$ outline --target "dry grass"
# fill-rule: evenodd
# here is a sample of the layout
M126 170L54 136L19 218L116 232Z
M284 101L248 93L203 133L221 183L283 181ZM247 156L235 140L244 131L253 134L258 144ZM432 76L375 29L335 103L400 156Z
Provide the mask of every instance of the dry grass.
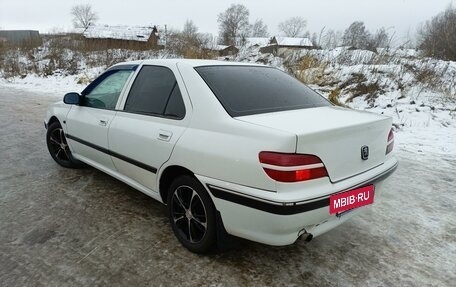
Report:
M106 39L102 40L85 39L81 35L71 34L65 35L43 35L43 43L24 43L14 46L0 43L0 71L3 77L9 78L29 73L34 73L38 75L47 76L51 75L57 71L64 74L78 74L82 70L93 67L109 67L116 63L128 60L138 60L153 57L159 53L159 47L153 45L149 43L130 41L123 41ZM203 43L200 45L184 45L177 51L169 49L164 54L168 54L171 56L180 56L185 58L212 59L218 55L215 52L205 49Z
M378 97L380 90L381 92L381 88L378 83L379 82L376 82L372 83L360 83L349 89L347 90L352 94L347 100L347 102L352 102L354 98L361 96L365 96L367 101L369 102L373 102Z
M64 74L76 74L80 72L82 68L98 67L101 66L107 67L130 58L136 59L140 57L143 52L147 54L156 51L156 47L151 47L148 43L108 40L92 41L84 39L81 35L73 35L43 35L43 42L25 42L18 45L8 45L4 43L0 43L0 70L5 78L20 76L24 74L33 73L44 76L48 76L53 74L57 71Z
M341 93L341 89L339 88L335 88L335 89L331 91L328 97L328 100L334 104L338 106L346 107L347 106L340 102L339 97Z
M326 61L321 60L316 57L309 55L300 55L298 52L297 54L293 54L285 59L284 65L292 75L294 75L297 79L306 84L325 85L329 82L334 82L334 80L326 71L328 64Z
M213 59L217 56L216 52L210 50L204 49L201 47L189 47L187 48L182 50L181 52L183 57L187 59Z
M302 71L305 70L313 68L319 68L323 66L327 66L324 63L315 57L309 55L305 55L298 60L297 66L298 70Z
M78 77L77 82L78 84L82 84L87 85L93 81L95 79L93 79L87 74L86 73L82 74L82 75Z

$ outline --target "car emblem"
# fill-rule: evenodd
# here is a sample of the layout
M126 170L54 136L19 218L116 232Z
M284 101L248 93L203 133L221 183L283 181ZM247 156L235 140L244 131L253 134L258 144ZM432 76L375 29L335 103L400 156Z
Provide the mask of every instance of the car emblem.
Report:
M367 160L369 156L369 147L367 146L362 146L361 149L361 157L363 160Z

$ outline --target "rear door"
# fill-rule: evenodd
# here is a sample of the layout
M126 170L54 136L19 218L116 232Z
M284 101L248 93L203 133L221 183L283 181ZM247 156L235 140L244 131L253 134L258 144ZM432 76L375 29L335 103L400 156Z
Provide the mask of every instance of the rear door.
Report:
M111 123L108 137L110 150L113 154L112 159L117 170L121 173L131 178L151 190L157 191L157 171L169 158L176 143L188 125L190 104L182 81L176 67L171 67L143 65L133 83L121 109Z
M115 111L119 97L123 90L125 85L133 73L132 67L118 68L110 70L104 73L85 89L82 94L81 104L72 106L66 118L67 131L67 135L73 154L77 157L92 161L114 171L114 166L110 157L108 147L108 128L117 111Z

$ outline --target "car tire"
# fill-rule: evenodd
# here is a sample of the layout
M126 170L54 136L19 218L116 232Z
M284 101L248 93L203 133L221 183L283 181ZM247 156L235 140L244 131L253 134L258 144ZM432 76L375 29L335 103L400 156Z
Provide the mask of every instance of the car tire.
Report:
M66 139L65 134L62 127L60 123L56 121L50 124L47 129L46 138L47 147L50 154L54 161L60 165L67 168L80 168L84 166L83 163L73 158Z
M175 179L171 185L168 193L167 200L168 213L171 226L175 235L182 245L192 252L202 254L208 253L213 250L216 244L216 228L215 207L209 195L203 186L195 177L186 175Z

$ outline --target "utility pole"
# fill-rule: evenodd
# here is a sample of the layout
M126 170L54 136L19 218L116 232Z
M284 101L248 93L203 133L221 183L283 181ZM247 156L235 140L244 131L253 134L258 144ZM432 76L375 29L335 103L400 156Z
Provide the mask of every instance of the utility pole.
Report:
M167 26L165 23L164 27L165 25L164 40L164 48L166 51L167 45Z

